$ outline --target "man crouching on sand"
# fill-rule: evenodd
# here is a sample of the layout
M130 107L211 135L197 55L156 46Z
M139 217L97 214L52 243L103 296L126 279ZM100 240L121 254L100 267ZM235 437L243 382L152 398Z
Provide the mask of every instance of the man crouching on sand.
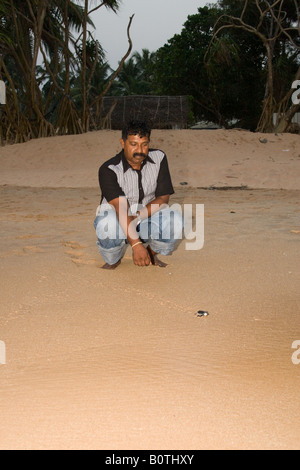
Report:
M138 121L131 121L122 131L121 145L123 149L120 153L103 164L99 170L99 181L102 197L94 224L98 240L97 244L100 252L105 262L103 269L113 270L119 266L129 243L132 247L133 259L134 264L141 267L152 265L163 267L168 266L157 258L157 254L170 255L174 251L177 240L182 239L183 223L182 215L178 212L171 210L168 205L170 197L174 192L166 155L162 151L149 149L151 130L146 123Z

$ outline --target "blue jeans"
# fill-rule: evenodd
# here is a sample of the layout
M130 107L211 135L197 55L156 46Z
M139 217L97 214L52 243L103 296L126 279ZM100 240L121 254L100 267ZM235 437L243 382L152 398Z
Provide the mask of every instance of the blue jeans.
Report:
M169 209L164 209L154 214L151 218L142 220L138 228L140 239L151 247L154 252L163 255L168 255L172 254L176 247L177 242L182 239L182 235L184 224L182 214L176 211L172 211ZM104 261L110 265L116 264L125 254L128 244L126 237L119 223L115 210L112 208L104 210L95 218L94 225L98 239L97 245Z

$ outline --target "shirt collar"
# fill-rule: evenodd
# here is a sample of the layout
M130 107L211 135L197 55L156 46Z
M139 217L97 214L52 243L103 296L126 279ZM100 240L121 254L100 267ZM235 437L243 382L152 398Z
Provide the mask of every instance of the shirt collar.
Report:
M123 165L124 173L129 169L133 169L127 160L124 153L124 149L121 153L121 157ZM148 155L144 161L143 160L141 169L142 168L149 162L150 163L155 164L155 163L149 155L148 153ZM136 171L135 169L134 171Z

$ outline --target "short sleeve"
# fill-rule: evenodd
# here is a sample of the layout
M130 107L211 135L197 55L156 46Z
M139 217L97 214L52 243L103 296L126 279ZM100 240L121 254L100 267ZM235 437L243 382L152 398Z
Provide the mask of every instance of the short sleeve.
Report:
M102 199L105 198L107 202L109 202L115 199L125 195L117 180L117 176L114 171L110 169L107 165L104 164L100 167L99 172L99 183L102 194Z
M170 173L167 159L166 154L161 162L161 163L157 181L157 186L155 194L156 197L167 195L171 195L175 193L173 186Z

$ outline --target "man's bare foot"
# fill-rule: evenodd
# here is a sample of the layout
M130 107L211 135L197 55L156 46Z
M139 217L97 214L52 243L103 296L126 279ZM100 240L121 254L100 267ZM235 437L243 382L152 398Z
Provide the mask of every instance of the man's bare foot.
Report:
M153 266L157 266L163 268L167 267L168 265L157 258L157 254L152 250L150 246L148 246L147 249L149 253L151 259L151 263Z
M119 261L115 264L113 265L109 265L107 262L103 267L102 265L102 269L107 270L114 270L121 264L121 260Z

